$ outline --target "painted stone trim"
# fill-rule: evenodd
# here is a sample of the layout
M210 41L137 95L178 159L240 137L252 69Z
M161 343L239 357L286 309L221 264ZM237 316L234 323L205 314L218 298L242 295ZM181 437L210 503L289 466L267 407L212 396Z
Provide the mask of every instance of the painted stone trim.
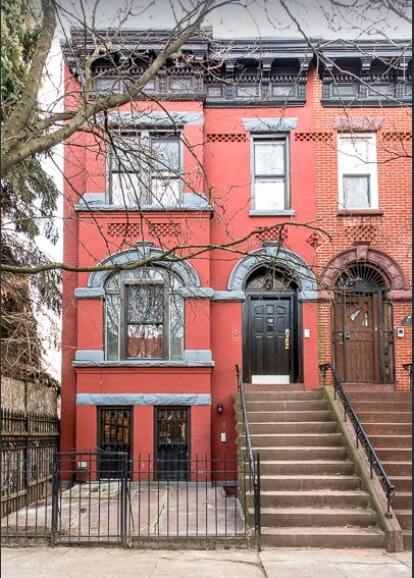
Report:
M79 287L80 288L76 288L74 292L75 298L80 299L100 299L104 296L104 292L103 288L99 288Z
M246 130L252 133L263 133L284 132L288 132L294 129L297 125L298 121L298 117L259 117L255 118L243 118L243 124Z
M204 123L204 113L190 111L174 112L167 113L162 111L138 111L134 113L122 111L112 111L108 113L108 123L112 125L150 127L162 127L173 128L176 126L181 126L187 124L202 126Z
M202 211L211 212L214 210L212 206L207 204L203 206L200 204L188 204L182 203L175 206L168 206L158 207L151 205L131 206L127 207L118 205L95 203L89 205L89 207L84 203L74 205L75 211L81 212L93 210L98 212L123 212L121 213L130 212L181 212L198 212Z
M184 360L190 362L211 362L212 360L212 354L211 350L185 350L184 353Z
M77 350L75 353L75 361L81 361L99 362L104 360L104 351L102 350Z
M295 210L291 209L275 211L257 210L253 209L249 211L249 216L294 216L295 214Z
M332 119L332 127L339 132L374 132L379 130L383 127L384 121L384 117L350 116L345 117L337 116Z
M244 302L246 298L245 291L214 291L213 295L212 300L216 302Z
M168 360L132 360L106 361L90 361L86 360L80 361L75 360L73 363L73 367L98 367L103 368L108 367L121 368L119 367L139 368L143 367L158 368L185 368L208 367L214 367L215 365L214 361L209 362L205 361Z
M275 262L284 267L292 272L301 292L309 292L312 294L317 291L317 282L314 274L304 260L293 252L283 249L278 245L269 245L244 257L235 265L229 277L228 286L228 291L243 291L245 280L252 270L259 265L275 264Z
M132 394L106 394L78 393L76 396L76 406L121 405L144 405L149 406L166 405L211 406L211 394L198 394L194 393L184 394L170 394L154 393Z
M210 288L200 288L182 287L184 288L179 288L176 292L185 298L197 298L212 299L214 292L214 290Z
M101 265L114 264L124 264L136 262L143 259L160 257L165 253L161 250L154 247L149 243L139 243L136 248L120 252L105 258L100 263ZM197 272L187 261L175 262L165 262L157 262L158 265L166 268L177 274L187 288L200 288L200 280ZM108 276L113 271L95 271L90 274L88 281L88 287L103 287Z
M94 205L98 203L100 204L105 203L105 192L100 191L102 192L87 192L82 195L80 199L80 204L83 204Z
M300 291L298 294L298 300L302 302L313 301L317 301L319 298L319 292L317 291Z

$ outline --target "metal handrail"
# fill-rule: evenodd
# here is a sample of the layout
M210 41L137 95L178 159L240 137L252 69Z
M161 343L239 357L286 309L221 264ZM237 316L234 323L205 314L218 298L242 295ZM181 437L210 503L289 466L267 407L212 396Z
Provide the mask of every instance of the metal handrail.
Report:
M408 372L409 376L410 384L410 389L412 389L412 374L413 372L412 367L412 363L410 362L411 363L406 363L402 364L403 369Z
M382 464L365 431L359 419L356 414L348 397L343 388L343 386L330 363L319 364L322 375L323 384L326 385L326 376L329 369L332 375L334 387L334 399L339 396L344 409L344 422L348 416L354 429L356 436L356 447L358 448L360 442L366 454L370 467L370 478L373 479L373 470L376 473L386 495L387 501L387 515L391 515L390 511L392 506L392 500L395 493L395 486L391 481L386 473Z
M240 393L241 404L243 420L243 433L245 438L250 472L253 485L254 514L256 538L257 538L257 547L258 551L261 551L261 505L260 458L260 454L253 452L251 441L249 425L247 414L246 402L245 397L244 387L239 366L236 364L235 366L238 389Z

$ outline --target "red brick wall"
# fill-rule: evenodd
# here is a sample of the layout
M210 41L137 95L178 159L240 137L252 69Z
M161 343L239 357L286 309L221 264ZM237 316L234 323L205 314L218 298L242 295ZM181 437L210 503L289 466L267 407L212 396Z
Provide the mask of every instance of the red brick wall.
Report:
M315 273L320 275L331 259L340 253L353 247L356 241L368 241L370 248L382 252L392 258L402 270L407 282L407 287L411 287L411 132L411 111L409 107L393 108L328 108L321 105L322 84L314 71L313 109L314 119L312 137L315 143L315 184L316 212L319 226L331 235L331 240L322 241L316 251ZM332 119L339 116L348 118L353 117L383 117L383 126L377 133L377 142L379 209L383 211L383 215L349 216L338 216L337 131L333 129ZM395 339L396 388L403 389L408 387L408 376L402 367L402 363L411 361L411 327L405 327L405 337ZM332 359L331 344L331 306L329 302L319 304L319 354L321 362ZM394 328L399 327L404 316L411 314L411 302L397 302L393 303L394 317ZM374 225L368 237L361 229L361 225Z

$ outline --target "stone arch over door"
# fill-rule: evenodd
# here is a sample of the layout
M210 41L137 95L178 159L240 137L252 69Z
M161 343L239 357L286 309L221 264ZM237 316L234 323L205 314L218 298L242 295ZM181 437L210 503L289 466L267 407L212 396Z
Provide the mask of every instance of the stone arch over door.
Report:
M244 291L245 281L253 270L261 265L266 266L277 266L286 270L291 274L298 286L299 290L298 297L300 301L305 300L313 300L317 298L317 284L315 276L310 268L303 259L296 254L292 252L282 248L277 245L263 247L263 248L243 257L234 267L229 277L228 286L228 291Z
M384 253L370 248L366 245L360 245L352 248L339 254L332 259L327 266L324 271L321 278L321 288L327 290L331 290L334 286L336 280L342 271L353 264L358 263L364 263L378 268L385 276L388 280L390 285L388 296L391 299L396 299L404 297L409 288L406 278L399 265L391 257Z

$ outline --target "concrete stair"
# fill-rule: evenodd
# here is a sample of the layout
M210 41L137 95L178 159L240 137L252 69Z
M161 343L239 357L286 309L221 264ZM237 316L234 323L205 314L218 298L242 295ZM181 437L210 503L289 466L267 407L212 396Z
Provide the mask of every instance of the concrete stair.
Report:
M412 403L411 392L390 391L388 387L382 391L376 386L375 391L370 391L367 386L359 387L355 386L346 386L349 398L387 473L396 487L396 492L393 504L394 510L404 533L404 548L411 549L412 516L411 512L412 504L412 416L411 411Z
M385 547L385 535L378 526L376 515L371 507L369 495L361 489L361 482L356 475L334 417L322 395L322 391L304 391L303 386L283 384L273 385L245 384L246 402L253 450L261 454L261 496L262 540L263 546L296 547L359 547L368 548ZM240 400L236 399L237 430L240 434L243 430ZM240 435L238 439L240 451L245 451L244 438Z

